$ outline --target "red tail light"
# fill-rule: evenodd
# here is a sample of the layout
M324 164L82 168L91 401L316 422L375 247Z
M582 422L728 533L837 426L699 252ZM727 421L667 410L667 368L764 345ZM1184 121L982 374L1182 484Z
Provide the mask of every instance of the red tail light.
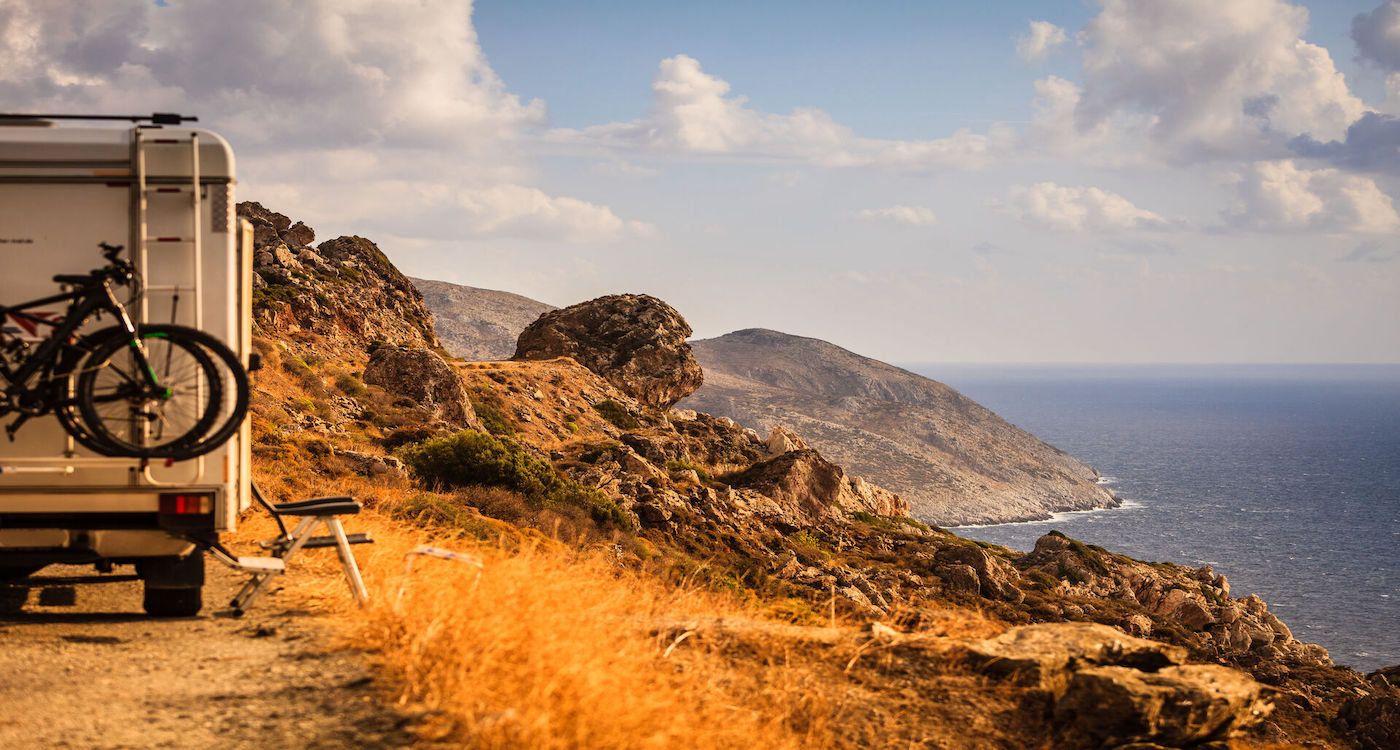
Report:
M213 511L213 493L161 493L159 497L159 513L169 515L207 514Z

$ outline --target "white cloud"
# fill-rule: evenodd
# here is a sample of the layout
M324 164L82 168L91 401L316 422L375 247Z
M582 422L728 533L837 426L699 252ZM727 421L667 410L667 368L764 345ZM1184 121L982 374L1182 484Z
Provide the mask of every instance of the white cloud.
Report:
M1233 227L1269 232L1385 233L1400 230L1400 220L1390 198L1381 191L1372 180L1331 169L1308 170L1297 167L1291 159L1257 163L1245 172L1232 175L1231 180L1236 196L1233 205L1223 213L1226 222Z
M662 174L661 170L634 164L620 159L598 162L591 167L592 172L603 176L629 178L641 178L654 177Z
M581 242L615 241L628 236L651 237L656 235L656 229L647 223L622 221L609 208L568 197L551 197L539 189L515 185L498 185L487 189L461 192L457 197L458 203L465 212L475 233L485 236L518 236Z
M1351 29L1351 37L1356 43L1359 55L1386 70L1400 71L1400 0L1391 0L1384 3L1368 14L1360 14L1353 18Z
M305 2L184 0L162 7L146 0L28 3L0 0L0 108L13 111L124 112L181 111L229 138L237 150L244 197L255 197L331 232L339 227L371 225L399 235L440 238L520 236L566 242L600 242L655 233L649 224L622 220L605 206L525 186L532 172L522 152L524 136L547 121L542 101L523 102L495 75L478 42L469 1L433 0L405 3L390 0L309 0Z
M1107 232L1137 229L1163 229L1169 224L1164 218L1152 212L1139 208L1120 195L1092 187L1064 187L1051 182L1044 182L1029 186L1013 186L1003 207L1010 215L1029 226L1060 231L1080 232L1093 231Z
M831 167L868 166L914 169L979 166L1011 150L1015 139L1010 128L995 126L983 135L964 130L942 139L907 141L862 138L820 110L802 107L786 115L763 112L749 106L746 97L730 94L730 83L704 72L698 61L684 54L662 60L652 86L653 108L644 119L589 127L582 130L561 129L550 132L551 141L641 150L664 155L704 155L740 159L791 161Z
M1064 29L1052 23L1045 21L1029 21L1029 34L1017 36L1015 40L1017 54L1028 62L1037 63L1045 61L1051 52L1066 42L1068 38Z
M916 226L933 225L936 221L936 217L933 211L927 207L917 206L895 205L886 208L861 210L856 215L859 219L871 221L885 221Z
M1076 128L1089 130L1124 112L1149 117L1146 135L1168 160L1187 161L1280 154L1287 139L1306 133L1324 142L1338 138L1366 110L1362 102L1351 93L1326 49L1301 40L1307 25L1307 10L1280 0L1098 0L1104 8L1078 37L1083 50L1083 94L1076 107Z
M486 62L471 21L472 4L451 0L427 0L410 4L381 0L314 0L294 4L265 0L231 3L214 0L184 0L161 8L150 2L78 2L8 4L0 17L0 98L6 105L67 111L194 111L240 142L304 146L401 145L486 149L546 120L542 101L522 102L508 91Z

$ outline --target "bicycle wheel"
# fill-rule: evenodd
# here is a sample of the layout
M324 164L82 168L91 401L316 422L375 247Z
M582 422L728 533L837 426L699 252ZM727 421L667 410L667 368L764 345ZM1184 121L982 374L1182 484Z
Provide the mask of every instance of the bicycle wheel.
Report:
M89 448L112 455L183 460L209 452L226 442L241 425L248 408L248 374L231 351L215 338L197 330L179 326L155 325L140 327L136 333L142 344L140 351L120 328L96 341L91 353L76 366L77 379L71 391L81 429L69 431Z

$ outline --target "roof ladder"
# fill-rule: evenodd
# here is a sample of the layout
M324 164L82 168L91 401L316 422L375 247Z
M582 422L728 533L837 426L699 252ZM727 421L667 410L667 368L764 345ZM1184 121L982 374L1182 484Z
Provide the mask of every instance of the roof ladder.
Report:
M203 329L202 279L202 200L198 133L191 132L187 137L173 138L147 137L148 129L136 126L133 130L132 156L131 237L131 257L144 280L149 279L150 255L152 246L183 246L188 249L193 277L189 286L175 284L146 286L146 292L170 292L177 296L184 291L193 293L194 327ZM190 196L190 222L188 236L149 235L149 195L187 192ZM151 150L184 145L189 145L189 183L169 185L167 179L155 180L161 184L153 186L149 177L147 159ZM149 295L144 293L140 301L139 323L150 323Z

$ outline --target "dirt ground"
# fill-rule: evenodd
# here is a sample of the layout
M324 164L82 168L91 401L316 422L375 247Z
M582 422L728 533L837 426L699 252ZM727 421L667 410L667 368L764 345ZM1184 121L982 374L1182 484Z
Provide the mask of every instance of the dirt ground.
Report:
M291 597L267 592L242 619L229 616L226 605L246 577L209 561L202 613L194 618L154 619L143 614L139 581L25 589L0 585L0 745L12 750L36 748L269 748L405 747L411 744L399 718L384 709L363 654L329 650L325 627L315 614L288 608ZM50 566L40 577L93 575L91 567Z

